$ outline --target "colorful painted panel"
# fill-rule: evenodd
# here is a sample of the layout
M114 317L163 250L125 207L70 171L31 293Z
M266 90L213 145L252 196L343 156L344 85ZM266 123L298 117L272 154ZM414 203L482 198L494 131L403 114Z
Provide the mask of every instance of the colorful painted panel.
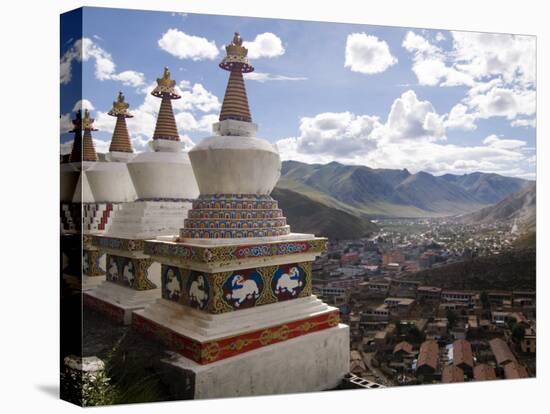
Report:
M337 326L340 320L338 311L332 311L313 317L292 322L221 339L202 343L178 333L166 327L160 325L139 314L134 314L132 321L133 327L147 336L160 340L163 344L188 358L200 364L207 364L263 347L291 339L303 335Z
M255 306L258 299L265 286L265 284L261 274L255 269L248 269L232 273L226 280L222 287L224 300L232 307L240 309Z
M109 249L127 251L136 251L143 250L144 246L144 241L142 240L125 239L103 236L92 236L92 244L97 247L101 249Z
M105 271L100 265L100 259L102 255L99 251L95 250L83 250L83 274L91 277L96 276L100 276L105 275Z
M202 310L206 309L210 298L211 297L208 279L207 275L203 273L199 272L191 272L188 277L186 283L186 290L188 301L189 306Z
M162 268L161 278L162 282L162 297L165 299L177 302L179 302L182 295L182 278L181 273L179 268L171 266L167 266L163 265Z
M311 275L311 262L302 262L275 266L269 266L239 270L230 272L208 273L193 271L168 265L162 265L162 297L172 301L211 313L222 313L309 296L312 294Z
M279 301L291 299L298 297L305 287L307 276L306 271L299 265L282 265L277 268L272 277L271 286L273 292Z
M284 242L263 243L251 244L244 244L232 246L200 247L173 242L155 241L146 241L144 247L144 253L149 255L176 258L184 262L215 263L247 259L266 258L305 253L321 253L327 250L327 239L323 238L316 238L311 240Z
M106 279L111 282L126 286L136 290L147 290L156 288L156 285L148 279L148 269L152 262L150 259L141 259L112 255L108 255L106 260L107 266Z

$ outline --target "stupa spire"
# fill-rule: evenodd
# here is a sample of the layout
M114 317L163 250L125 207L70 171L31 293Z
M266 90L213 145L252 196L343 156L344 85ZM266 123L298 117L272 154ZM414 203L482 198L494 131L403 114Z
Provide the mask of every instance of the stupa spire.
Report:
M249 63L247 57L248 50L242 45L243 41L238 32L236 32L230 44L226 46L226 56L218 66L225 70L230 71L230 75L223 102L219 120L221 121L229 119L248 122L252 121L243 77L243 73L253 72L254 68Z
M181 98L181 96L175 91L176 81L171 79L169 70L165 66L162 78L157 78L157 85L151 93L154 96L162 99L161 104L153 137L153 140L161 139L175 141L180 141L178 132L172 107L171 100Z
M123 93L119 92L117 100L113 102L113 107L107 114L117 118L115 127L109 149L110 152L120 152L133 153L131 142L126 123L126 118L134 117L128 112L129 104L125 100Z
M91 132L97 130L93 126L94 119L90 115L88 109L84 109L84 117L82 117L82 113L79 109L76 114L76 118L72 121L74 128L69 132L74 132L75 136L72 151L70 157L70 162L91 161L97 161L98 159L95 149Z

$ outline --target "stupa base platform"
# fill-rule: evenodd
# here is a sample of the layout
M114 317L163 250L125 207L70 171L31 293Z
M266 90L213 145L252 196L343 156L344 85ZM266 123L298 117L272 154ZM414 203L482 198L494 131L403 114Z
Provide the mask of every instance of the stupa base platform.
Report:
M92 290L96 288L103 283L106 279L105 275L97 276L89 276L83 275L82 282L82 291L88 291Z
M156 300L160 295L160 288L141 291L135 290L129 287L122 286L114 282L106 281L93 290L86 291L83 295L83 301L84 305L101 313L116 322L128 325L132 323L132 312L142 309Z
M177 353L172 353L171 358L163 360L161 370L165 382L170 385L171 391L177 398L184 399L226 398L231 397L267 395L321 391L333 389L338 386L349 371L349 327L342 324L333 327L260 348L246 353L205 365L200 364Z
M167 299L160 299L143 310L134 312L131 325L143 334L159 341L172 350L200 364L207 364L254 350L269 345L337 326L339 322L339 310L324 303L312 295L283 303L277 303L220 314L211 314L177 304Z

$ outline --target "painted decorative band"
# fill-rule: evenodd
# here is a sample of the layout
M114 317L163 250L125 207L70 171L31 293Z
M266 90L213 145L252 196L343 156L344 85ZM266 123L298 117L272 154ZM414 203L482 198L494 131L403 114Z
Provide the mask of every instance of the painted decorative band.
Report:
M339 311L335 310L324 314L242 334L202 343L198 341L178 333L147 318L134 312L131 326L146 336L159 341L169 348L190 359L202 365L208 364L248 352L257 349L311 333L320 331L337 326L339 322Z

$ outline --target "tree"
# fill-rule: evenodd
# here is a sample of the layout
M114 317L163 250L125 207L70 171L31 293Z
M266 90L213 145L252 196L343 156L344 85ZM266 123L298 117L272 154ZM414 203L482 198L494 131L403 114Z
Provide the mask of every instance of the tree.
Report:
M513 342L517 344L520 343L523 339L525 335L525 328L519 324L515 324L515 325L512 330L512 338Z
M420 331L416 325L412 325L408 331L405 339L409 342L412 343L420 343L424 340L424 336L421 331Z
M480 295L480 300L482 304L483 309L489 309L490 307L490 303L488 295L486 291L482 291Z
M446 315L448 322L449 329L453 329L456 325L458 318L458 316L456 312L451 309L448 309L446 313Z
M402 325L400 320L396 320L394 321L395 329L395 334L399 336L400 335L402 334Z

